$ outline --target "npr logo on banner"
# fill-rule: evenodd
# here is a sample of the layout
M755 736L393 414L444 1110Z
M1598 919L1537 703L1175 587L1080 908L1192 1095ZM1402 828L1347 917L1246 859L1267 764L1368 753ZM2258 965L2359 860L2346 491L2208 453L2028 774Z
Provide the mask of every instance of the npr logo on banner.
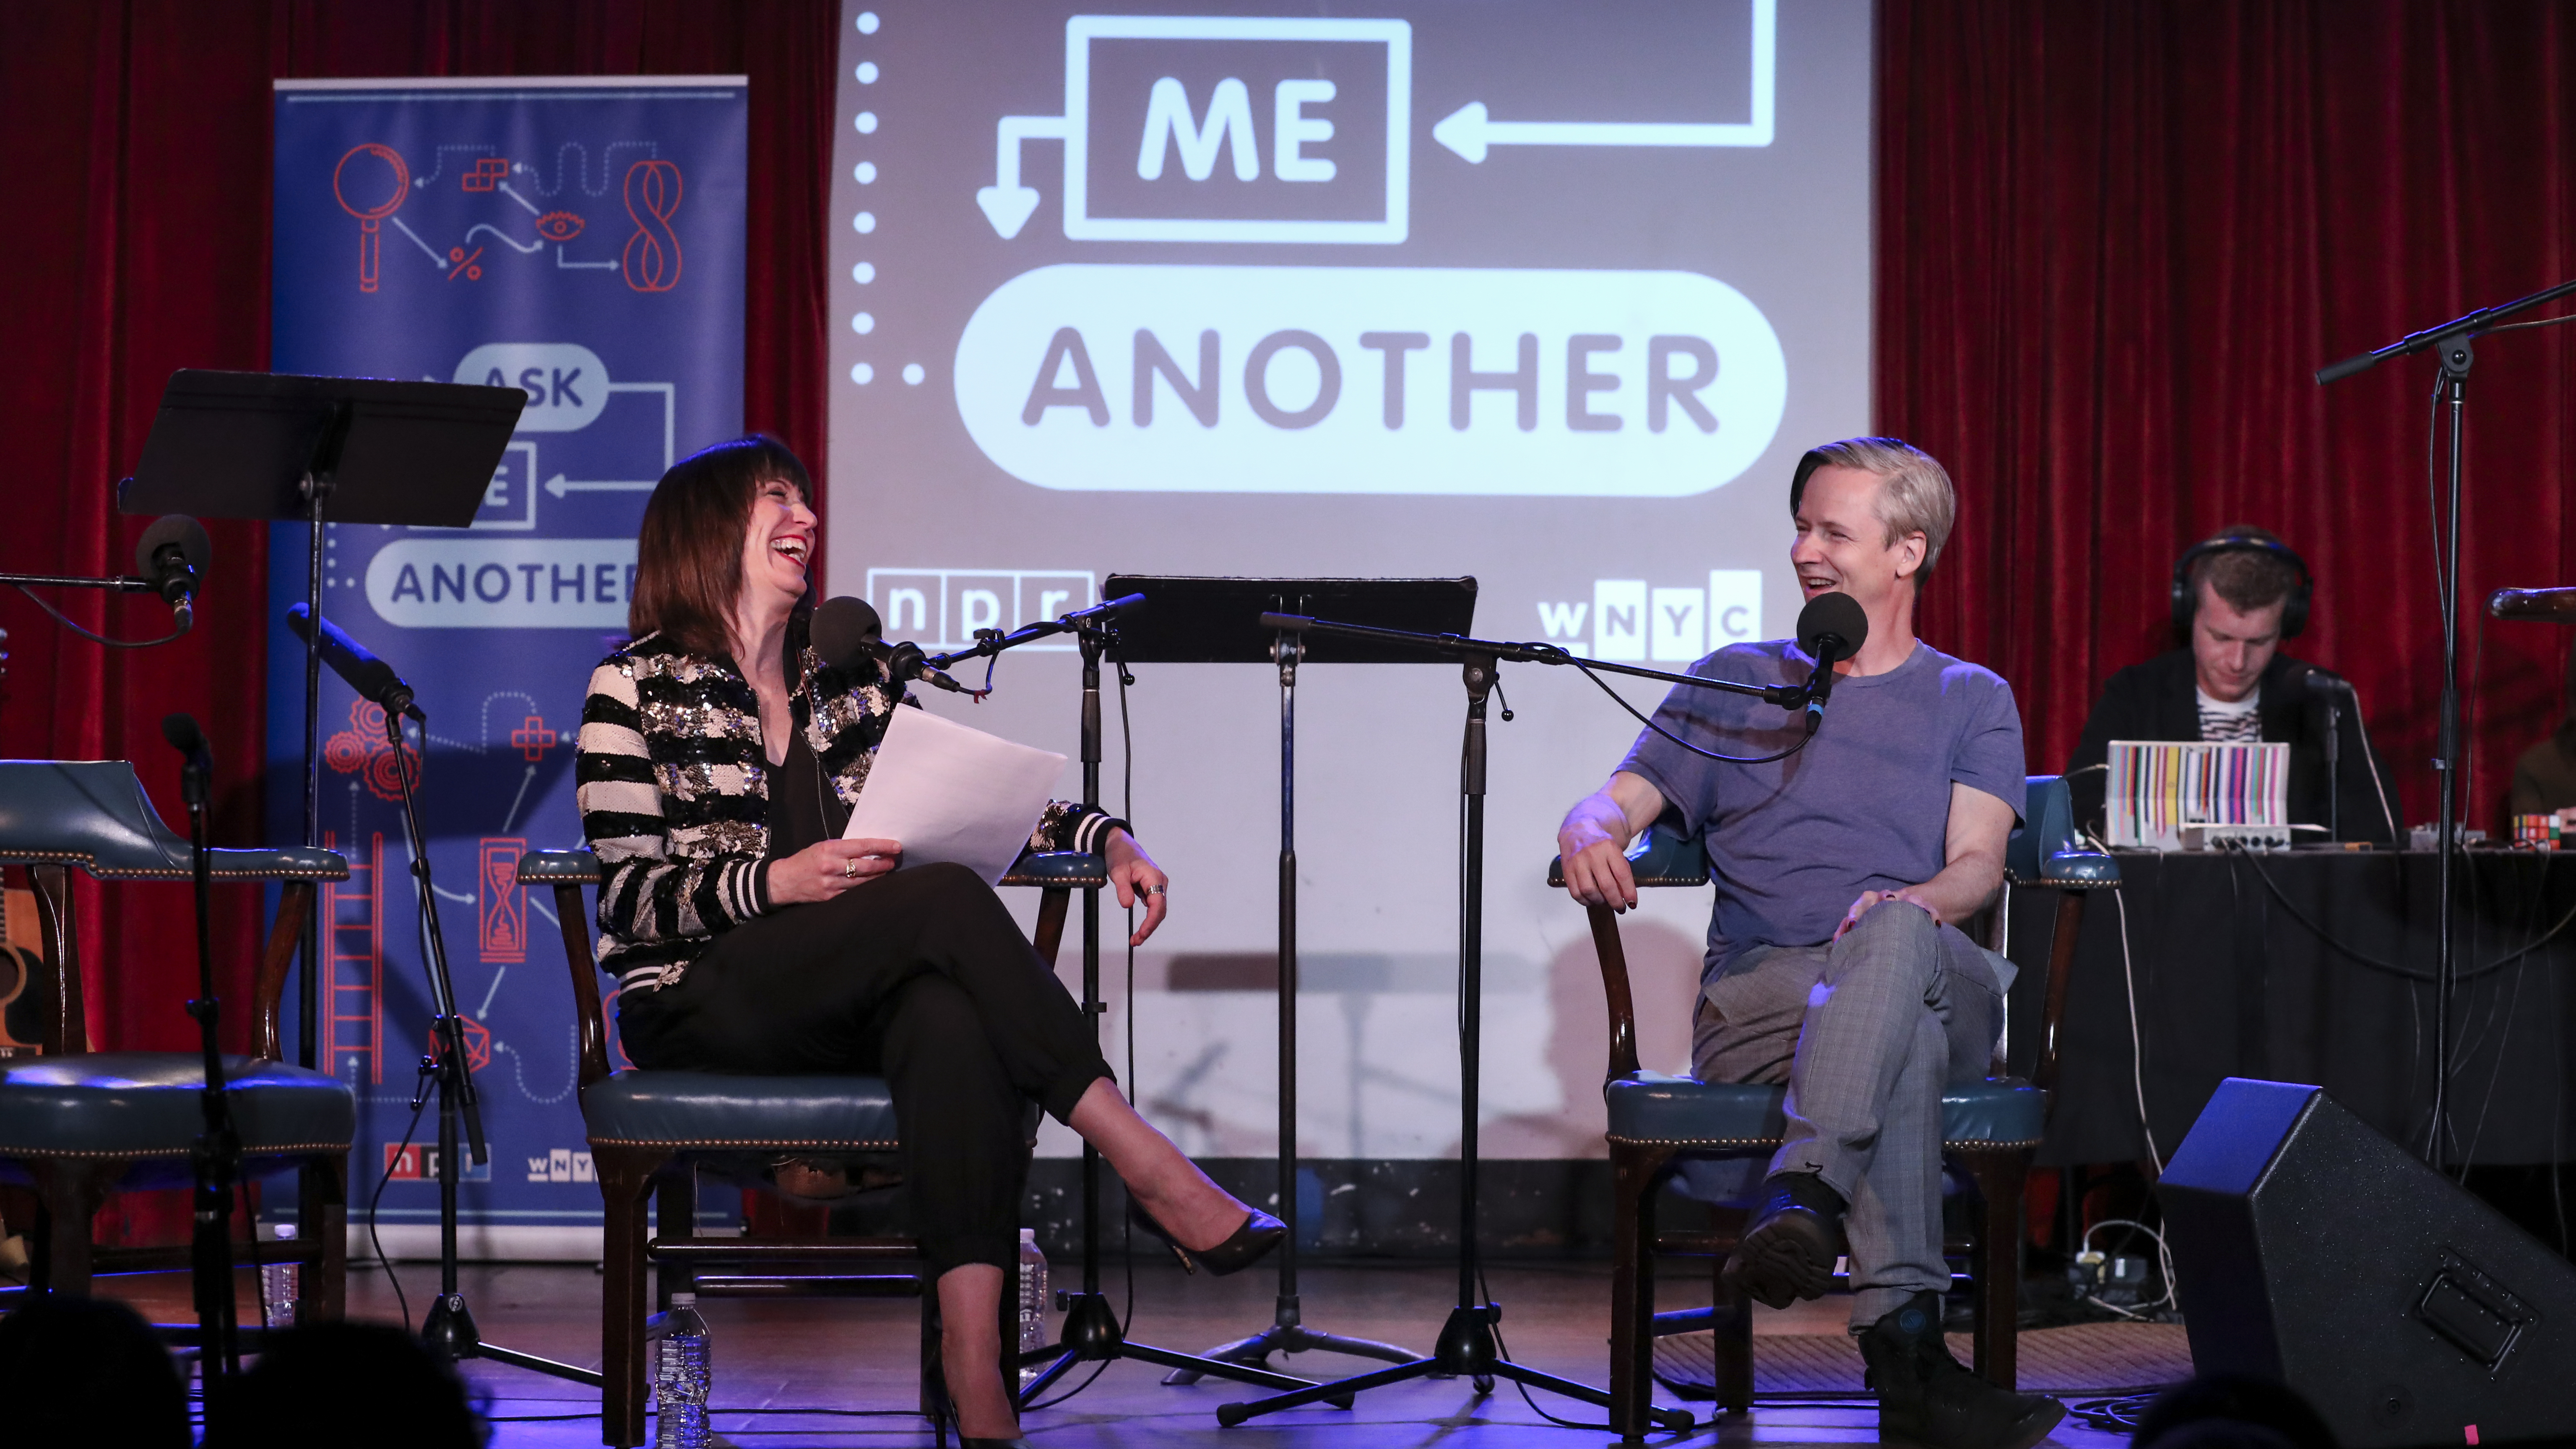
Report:
M437 1179L440 1173L440 1156L437 1148L428 1144L383 1144L384 1163L383 1175L391 1181L420 1181ZM459 1175L461 1182L490 1182L492 1175L490 1157L474 1161L470 1156Z
M1538 603L1540 621L1547 638L1576 652L1615 662L1689 663L1728 645L1762 640L1761 608L1762 576L1760 570L1711 570L1706 587L1660 587L1641 580L1595 580L1592 600ZM1587 622L1593 630L1587 647L1583 636Z

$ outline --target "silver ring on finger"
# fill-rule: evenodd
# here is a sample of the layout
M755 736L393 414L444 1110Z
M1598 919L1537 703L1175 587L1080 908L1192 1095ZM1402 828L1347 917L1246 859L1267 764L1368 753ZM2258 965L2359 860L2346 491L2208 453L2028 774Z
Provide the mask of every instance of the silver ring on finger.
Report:
M1161 896L1168 894L1168 887L1164 885L1150 885L1145 888L1145 893L1154 896Z

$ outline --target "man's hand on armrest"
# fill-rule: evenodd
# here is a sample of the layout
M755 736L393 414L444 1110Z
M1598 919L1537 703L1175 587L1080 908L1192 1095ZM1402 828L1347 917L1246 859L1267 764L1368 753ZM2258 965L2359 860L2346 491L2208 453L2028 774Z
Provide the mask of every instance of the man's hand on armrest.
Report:
M1637 904L1636 886L1624 850L1637 833L1650 827L1663 812L1666 803L1657 788L1640 776L1625 771L1615 773L1600 791L1584 798L1570 810L1559 830L1558 844L1566 888L1575 900L1586 905L1608 905L1620 912Z

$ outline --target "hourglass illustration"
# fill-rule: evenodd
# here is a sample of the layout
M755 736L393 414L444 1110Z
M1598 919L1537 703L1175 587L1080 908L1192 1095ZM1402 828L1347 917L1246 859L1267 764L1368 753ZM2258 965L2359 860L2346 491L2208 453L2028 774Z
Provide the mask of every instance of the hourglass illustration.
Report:
M370 293L378 291L381 223L398 209L407 196L410 183L407 166L400 155L391 148L377 143L364 143L345 154L334 170L333 189L338 203L361 223L359 274L360 291ZM389 187L382 200L363 204L352 199L350 191L357 188L363 198L376 196L389 179L377 168L361 163L352 176L352 164L363 156L375 158L390 168Z

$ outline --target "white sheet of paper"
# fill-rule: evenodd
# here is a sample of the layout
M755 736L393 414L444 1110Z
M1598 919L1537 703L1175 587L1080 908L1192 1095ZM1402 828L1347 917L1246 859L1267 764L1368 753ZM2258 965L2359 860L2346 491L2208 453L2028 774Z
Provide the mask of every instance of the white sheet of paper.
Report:
M843 838L886 838L902 843L901 868L949 862L965 864L989 884L996 883L1025 848L1068 757L1008 741L917 708L897 708L851 815Z

